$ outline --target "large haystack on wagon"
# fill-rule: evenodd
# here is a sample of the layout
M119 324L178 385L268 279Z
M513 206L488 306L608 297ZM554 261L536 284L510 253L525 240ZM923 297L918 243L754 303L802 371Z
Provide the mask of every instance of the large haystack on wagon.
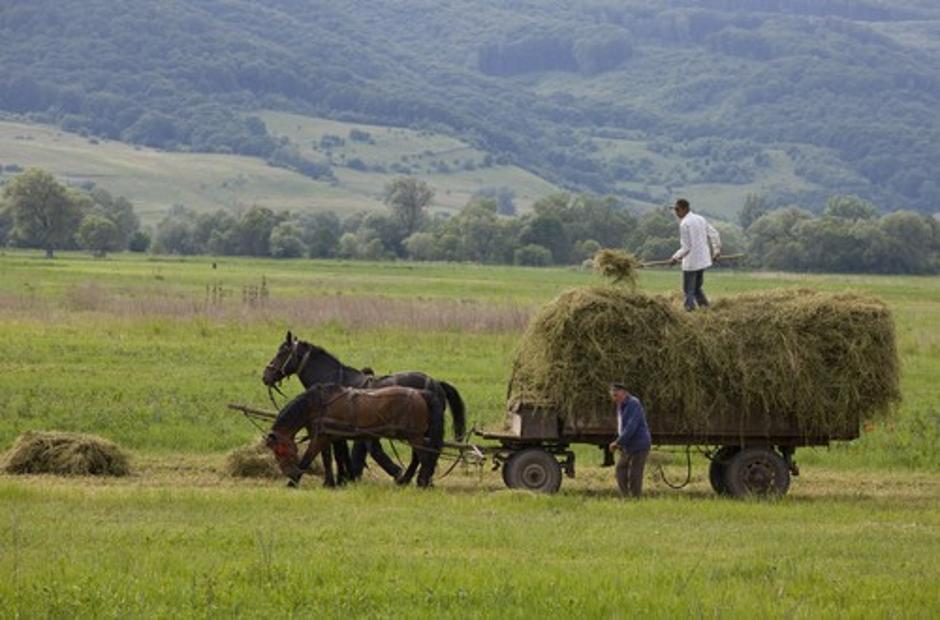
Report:
M623 382L644 403L655 446L701 446L711 460L710 481L717 493L734 495L787 493L791 474L798 474L793 455L799 446L827 446L831 441L857 439L861 421L887 411L899 398L898 363L892 317L881 301L856 295L834 295L805 290L788 290L742 295L725 299L703 311L687 314L669 299L635 293L622 286L574 288L547 304L531 322L520 343L509 386L506 430L483 435L502 444L495 452L507 486L553 492L560 487L563 472L574 476L574 453L569 446L579 443L606 446L616 435L616 419L607 393L610 382Z

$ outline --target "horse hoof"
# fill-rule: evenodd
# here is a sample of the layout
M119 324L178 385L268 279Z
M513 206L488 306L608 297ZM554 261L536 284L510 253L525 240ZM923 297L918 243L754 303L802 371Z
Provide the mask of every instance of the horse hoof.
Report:
M291 479L287 482L286 486L287 488L291 488L295 489L299 487L299 481Z

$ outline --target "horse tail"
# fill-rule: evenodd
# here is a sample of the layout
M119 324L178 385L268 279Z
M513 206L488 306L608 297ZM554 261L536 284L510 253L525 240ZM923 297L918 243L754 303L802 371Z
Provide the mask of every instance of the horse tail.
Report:
M438 381L443 389L452 414L455 440L459 441L463 438L466 431L466 417L465 405L459 393L455 387L444 381Z

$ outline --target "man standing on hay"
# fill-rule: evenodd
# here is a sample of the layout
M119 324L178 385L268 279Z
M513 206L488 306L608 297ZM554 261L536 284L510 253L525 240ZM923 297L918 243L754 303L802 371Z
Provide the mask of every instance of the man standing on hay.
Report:
M717 230L713 227L700 215L690 212L690 202L684 199L680 199L675 202L674 210L680 221L680 249L671 257L671 265L682 260L684 304L687 311L691 311L697 307L708 307L708 301L702 289L703 285L704 270L713 265L713 259L719 258L721 247L720 235Z
M611 398L616 405L618 420L618 437L608 447L612 451L619 449L621 453L616 466L616 478L621 495L639 498L642 492L644 467L651 447L651 436L647 423L644 409L638 398L630 394L624 384L612 383L610 387Z

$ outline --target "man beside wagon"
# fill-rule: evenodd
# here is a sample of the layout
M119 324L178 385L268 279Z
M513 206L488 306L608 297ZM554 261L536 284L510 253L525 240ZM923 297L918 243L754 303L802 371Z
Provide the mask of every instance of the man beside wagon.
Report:
M637 498L641 496L645 464L651 447L651 436L646 419L645 411L639 399L628 391L623 383L611 383L610 388L611 398L615 404L618 421L618 437L608 446L611 451L620 450L620 455L616 467L616 478L621 495Z

